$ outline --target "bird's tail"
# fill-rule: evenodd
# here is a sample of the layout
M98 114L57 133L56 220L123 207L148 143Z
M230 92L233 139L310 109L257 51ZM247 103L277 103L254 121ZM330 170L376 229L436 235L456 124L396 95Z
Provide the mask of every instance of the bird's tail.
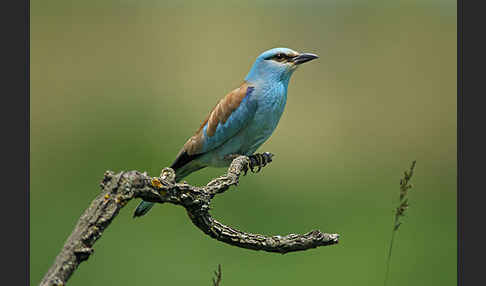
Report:
M135 217L139 217L145 215L154 205L154 203L152 202L141 201L135 210L133 215L134 219Z
M178 182L191 173L203 168L207 166L203 165L202 165L196 161L192 161L179 168L173 170L176 172L176 182ZM134 212L133 217L139 217L144 215L149 212L152 207L153 207L155 203L151 202L142 201L137 207Z

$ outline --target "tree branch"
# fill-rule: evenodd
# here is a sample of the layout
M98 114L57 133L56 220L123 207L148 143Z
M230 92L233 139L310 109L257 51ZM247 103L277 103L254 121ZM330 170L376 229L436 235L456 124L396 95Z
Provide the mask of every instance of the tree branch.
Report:
M130 200L137 198L156 203L170 203L183 206L186 210L192 222L206 234L215 239L228 244L244 248L284 254L290 252L299 251L338 243L339 234L321 233L318 229L302 235L292 234L284 236L266 236L258 234L253 234L234 229L219 222L210 215L210 203L214 196L227 190L230 186L238 184L240 175L255 167L261 168L271 161L273 154L265 153L248 157L240 156L233 160L226 174L209 182L205 187L192 186L186 183L176 183L174 170L165 167L159 177L150 177L145 173L134 171L116 173L107 170L101 183L102 192L93 201L80 218L75 228L69 237L55 261L39 285L64 285L76 269L80 263L88 259L93 252L93 246L120 211Z

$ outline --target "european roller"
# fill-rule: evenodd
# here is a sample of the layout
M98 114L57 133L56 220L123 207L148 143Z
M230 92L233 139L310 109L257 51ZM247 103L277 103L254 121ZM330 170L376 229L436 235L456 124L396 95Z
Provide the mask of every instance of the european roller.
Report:
M287 48L275 48L264 52L257 57L249 72L240 86L230 92L219 101L202 123L193 136L188 139L170 167L176 172L176 181L179 181L191 173L209 166L216 167L228 167L235 157L241 155L251 156L271 135L275 129L280 119L286 104L288 84L291 76L296 69L302 64L317 58L317 55L309 53L300 53ZM142 201L135 210L134 217L142 216L152 208L154 203Z

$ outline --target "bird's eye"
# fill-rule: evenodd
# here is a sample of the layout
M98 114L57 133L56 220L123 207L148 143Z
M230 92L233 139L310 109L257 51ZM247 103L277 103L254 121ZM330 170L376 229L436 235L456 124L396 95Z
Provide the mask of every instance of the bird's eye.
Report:
M284 53L278 53L274 55L267 58L265 59L267 60L271 60L279 62L282 62L288 59L290 57Z
M287 56L283 53L280 53L276 54L273 58L274 60L278 62L282 62L287 59Z

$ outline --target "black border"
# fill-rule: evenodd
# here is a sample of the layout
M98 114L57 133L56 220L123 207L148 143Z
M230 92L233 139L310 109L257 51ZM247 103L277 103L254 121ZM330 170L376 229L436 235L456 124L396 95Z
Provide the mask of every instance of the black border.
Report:
M458 40L458 98L457 102L458 124L457 128L458 142L458 194L457 198L458 220L458 285L485 285L484 270L484 259L485 255L484 238L481 232L485 224L484 220L486 205L484 180L486 173L485 163L486 153L486 142L485 138L486 122L486 104L484 104L486 93L484 86L486 59L485 55L486 49L484 30L486 23L484 14L485 8L484 1L464 1L458 0L457 11L458 20L457 24Z
M457 240L457 285L463 285L462 281L464 280L463 273L463 255L462 257L463 249L462 245L463 239L463 226L462 222L463 218L463 212L462 207L463 203L462 196L463 195L462 188L463 169L462 160L463 155L462 150L463 129L462 125L463 119L463 104L462 81L463 77L462 70L462 41L463 28L462 21L463 11L462 4L462 0L458 0L457 5L457 83L457 173Z
M30 202L29 198L30 158L30 104L29 100L30 84L30 71L29 67L30 55L29 51L30 41L30 4L29 0L19 1L2 1L0 16L0 23L2 27L2 37L1 41L2 59L1 69L2 73L2 111L0 116L2 124L1 136L3 156L2 161L2 219L2 253L3 265L2 285L30 285L29 234Z

